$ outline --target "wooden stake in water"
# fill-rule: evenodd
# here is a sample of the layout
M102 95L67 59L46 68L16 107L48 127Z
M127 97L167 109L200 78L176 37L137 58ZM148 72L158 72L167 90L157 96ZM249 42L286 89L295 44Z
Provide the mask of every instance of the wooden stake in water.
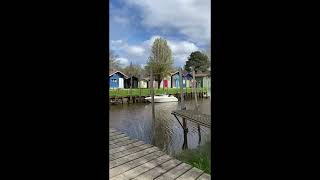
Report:
M192 68L193 78L193 91L195 95L195 110L199 111L198 110L198 105L197 96L196 87L195 72L194 68Z
M195 110L198 111L199 111L197 99L197 95L195 87L196 85L195 75L195 71L193 67L192 69L193 77L193 90L195 94ZM201 139L201 131L200 126L201 125L197 124L198 130L198 135L199 137L198 144L200 147Z
M153 84L154 79L152 70L151 69L150 77L150 81L151 85L150 83L151 93L151 97L152 113L152 138L151 136L152 140L151 139L153 145L155 142L155 129L156 131L155 124L155 111L154 96L154 82Z
M181 110L186 110L185 104L184 104L183 87L182 73L182 69L180 67L179 72L179 80L180 88L181 104ZM188 149L188 144L187 135L188 131L186 119L184 118L182 118L183 122L184 139L184 142L182 148L183 149Z
M142 75L140 75L140 77L138 81L139 87L139 102L141 102L141 88L142 80L141 82L142 78Z
M154 91L153 82L154 80L153 73L151 70L151 79L150 77L151 85L150 83L151 87L151 96L152 110L152 119L154 123L155 120L155 112L154 97Z
M130 85L130 100L128 101L133 101L132 96L132 81L133 83L132 79L132 75L131 74Z

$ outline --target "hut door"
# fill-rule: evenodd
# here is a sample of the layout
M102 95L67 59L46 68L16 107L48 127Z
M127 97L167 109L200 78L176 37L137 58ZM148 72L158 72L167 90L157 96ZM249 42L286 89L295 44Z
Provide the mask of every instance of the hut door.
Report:
M175 87L178 88L179 88L179 79L175 79Z
M119 78L119 88L124 88L124 83L123 78Z
M164 87L167 88L168 88L168 80L164 80Z

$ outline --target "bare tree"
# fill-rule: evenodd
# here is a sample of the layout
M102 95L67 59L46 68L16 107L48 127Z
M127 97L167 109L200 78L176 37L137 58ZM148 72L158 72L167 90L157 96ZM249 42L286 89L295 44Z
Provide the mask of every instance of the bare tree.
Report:
M119 56L115 55L113 51L109 49L109 70L120 69L121 64L119 60L117 59L118 57Z

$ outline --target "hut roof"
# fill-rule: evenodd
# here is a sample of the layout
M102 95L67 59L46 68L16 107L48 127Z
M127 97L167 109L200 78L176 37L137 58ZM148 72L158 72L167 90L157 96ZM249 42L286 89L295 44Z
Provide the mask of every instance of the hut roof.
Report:
M125 74L120 71L116 70L114 70L110 72L109 70L109 77L113 75L118 72L123 75L124 75L124 76L127 80L129 77Z
M199 73L195 74L195 77L205 77L211 75L208 73Z

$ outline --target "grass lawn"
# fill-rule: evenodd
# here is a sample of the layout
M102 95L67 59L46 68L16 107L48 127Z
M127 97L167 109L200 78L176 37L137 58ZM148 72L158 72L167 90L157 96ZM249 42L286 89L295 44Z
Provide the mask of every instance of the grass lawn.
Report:
M109 97L123 97L130 96L130 89L109 89ZM132 89L132 96L150 96L151 94L151 89L147 88L142 88L140 89ZM158 89L155 89L155 95L168 94L175 94L179 92L180 92L180 88L169 88L166 90L165 90L162 88ZM206 92L207 90L207 88L197 88L197 92ZM192 88L184 88L183 91L186 92L190 93L192 92Z
M186 163L192 165L192 166L202 170L206 173L211 174L211 143L209 142L202 146L201 146L197 149L188 150L184 150L178 155L176 155L176 158L181 161Z

